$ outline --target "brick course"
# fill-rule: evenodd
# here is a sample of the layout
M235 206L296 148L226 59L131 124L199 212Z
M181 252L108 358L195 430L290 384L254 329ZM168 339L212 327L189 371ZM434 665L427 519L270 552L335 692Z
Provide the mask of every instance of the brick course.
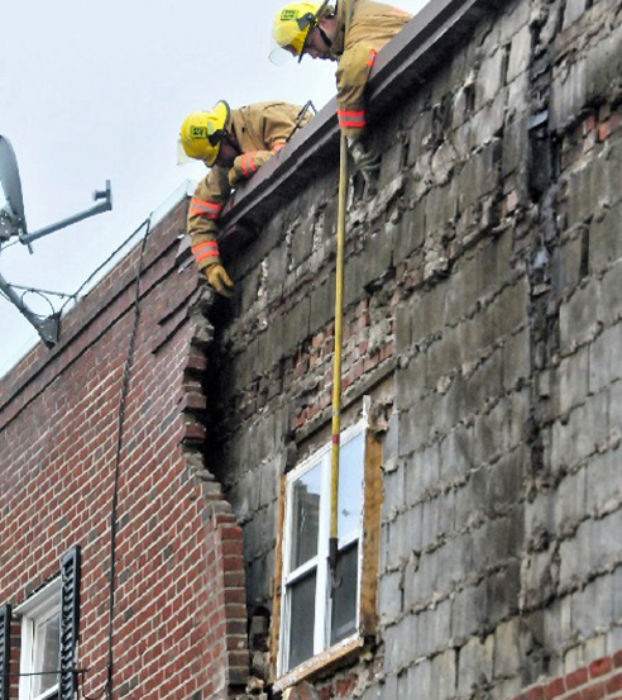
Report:
M556 698L563 700L598 700L603 697L609 700L616 700L620 696L619 692L622 687L622 673L615 670L614 662L615 655L597 659L587 666L578 669L567 675L530 687L511 700L537 700L541 699L552 700Z

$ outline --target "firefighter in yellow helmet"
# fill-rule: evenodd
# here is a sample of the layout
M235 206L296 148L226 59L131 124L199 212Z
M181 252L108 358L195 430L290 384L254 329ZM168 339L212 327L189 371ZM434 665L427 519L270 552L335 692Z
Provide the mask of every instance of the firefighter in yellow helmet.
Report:
M223 296L231 296L233 283L220 261L217 239L219 217L233 187L251 177L265 162L282 148L295 129L308 121L310 115L306 114L297 106L281 102L269 102L255 104L232 110L225 101L221 99L211 111L192 112L183 120L180 133L180 144L186 156L204 161L210 170L205 178L197 185L188 210L187 226L192 252L199 269L203 270L211 286Z
M372 151L364 146L362 140L366 124L364 90L377 53L412 17L409 13L373 0L351 0L349 4L351 16L347 36L345 32L346 18L346 3L342 0L336 0L335 6L328 0L322 2L293 2L283 7L274 20L273 37L278 48L286 51L301 60L305 54L315 58L338 61L336 74L337 86L337 114L340 127L347 139L349 150L356 165L367 175L378 166L378 158Z

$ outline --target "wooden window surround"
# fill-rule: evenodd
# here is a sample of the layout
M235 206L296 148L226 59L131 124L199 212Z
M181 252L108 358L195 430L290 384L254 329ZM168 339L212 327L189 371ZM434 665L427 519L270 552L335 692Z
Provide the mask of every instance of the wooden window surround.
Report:
M336 620L331 614L329 574L327 570L327 524L328 514L326 489L331 487L325 471L330 472L330 443L323 445L281 478L278 513L278 526L275 563L275 586L271 633L271 647L273 691L281 691L301 681L327 672L334 666L347 663L365 647L367 640L374 637L377 629L376 597L377 593L380 517L382 501L382 447L371 426L371 398L363 397L362 419L341 432L339 509L341 514L339 528L339 548L343 569L353 571L353 557L356 550L356 589L355 622L352 609ZM361 493L357 500L356 490L343 474L344 462L355 470L357 454L362 478ZM355 527L347 516L347 507L358 501L360 505L360 519ZM292 630L292 616L294 626L307 622L307 630ZM344 589L344 600L355 591L351 581L350 590ZM291 610L294 597L297 610ZM350 449L350 455L344 455L344 449ZM292 642L292 633L299 635Z

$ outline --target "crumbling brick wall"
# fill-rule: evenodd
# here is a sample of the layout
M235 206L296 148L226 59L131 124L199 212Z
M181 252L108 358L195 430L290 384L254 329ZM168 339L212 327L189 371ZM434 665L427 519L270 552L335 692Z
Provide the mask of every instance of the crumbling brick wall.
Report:
M554 688L575 688L560 679L620 652L622 564L620 451L622 366L616 358L621 338L620 233L622 133L620 129L622 30L619 2L516 1L472 3L480 16L474 30L443 55L371 125L371 136L383 154L376 194L370 195L356 177L351 182L347 221L343 380L345 411L367 392L384 411L383 487L377 645L372 656L315 683L322 697L468 699L528 697L553 697ZM270 611L274 586L279 481L313 436L326 432L330 411L337 165L298 190L262 227L257 237L230 263L242 293L220 338L224 404L218 474L243 528L248 606ZM594 697L598 683L587 674L580 697Z
M141 265L139 244L63 321L60 345L50 351L40 345L2 380L2 405L0 415L0 603L16 607L58 573L60 558L72 545L82 546L81 616L77 664L82 694L102 698L107 678L111 514L121 406L124 410L118 477L115 597L113 633L113 697L205 699L243 697L249 669L241 531L214 478L204 464L201 450L205 436L203 414L207 400L203 385L212 328L202 313L205 304L195 268L179 269L176 260L179 234L185 230L185 200L149 233ZM11 673L19 673L20 626L16 616L11 631ZM17 698L18 677L12 674L10 698ZM126 365L134 328L136 332L132 364ZM136 305L136 276L140 269L140 289ZM125 376L128 380L125 403L121 399Z

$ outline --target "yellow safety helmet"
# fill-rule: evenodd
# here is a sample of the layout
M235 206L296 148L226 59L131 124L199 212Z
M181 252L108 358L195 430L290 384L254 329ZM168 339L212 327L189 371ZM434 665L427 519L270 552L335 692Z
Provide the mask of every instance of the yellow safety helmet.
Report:
M318 3L302 1L290 3L283 7L276 15L273 26L273 36L276 46L270 55L271 60L276 61L281 53L278 49L283 49L292 55L296 56L301 60L309 34L318 24L319 17L321 12L329 2L325 1Z
M230 123L230 107L226 101L220 100L210 112L203 111L192 112L183 121L180 132L180 142L185 153L188 157L203 160L208 166L212 166L218 157L222 140L227 135Z

